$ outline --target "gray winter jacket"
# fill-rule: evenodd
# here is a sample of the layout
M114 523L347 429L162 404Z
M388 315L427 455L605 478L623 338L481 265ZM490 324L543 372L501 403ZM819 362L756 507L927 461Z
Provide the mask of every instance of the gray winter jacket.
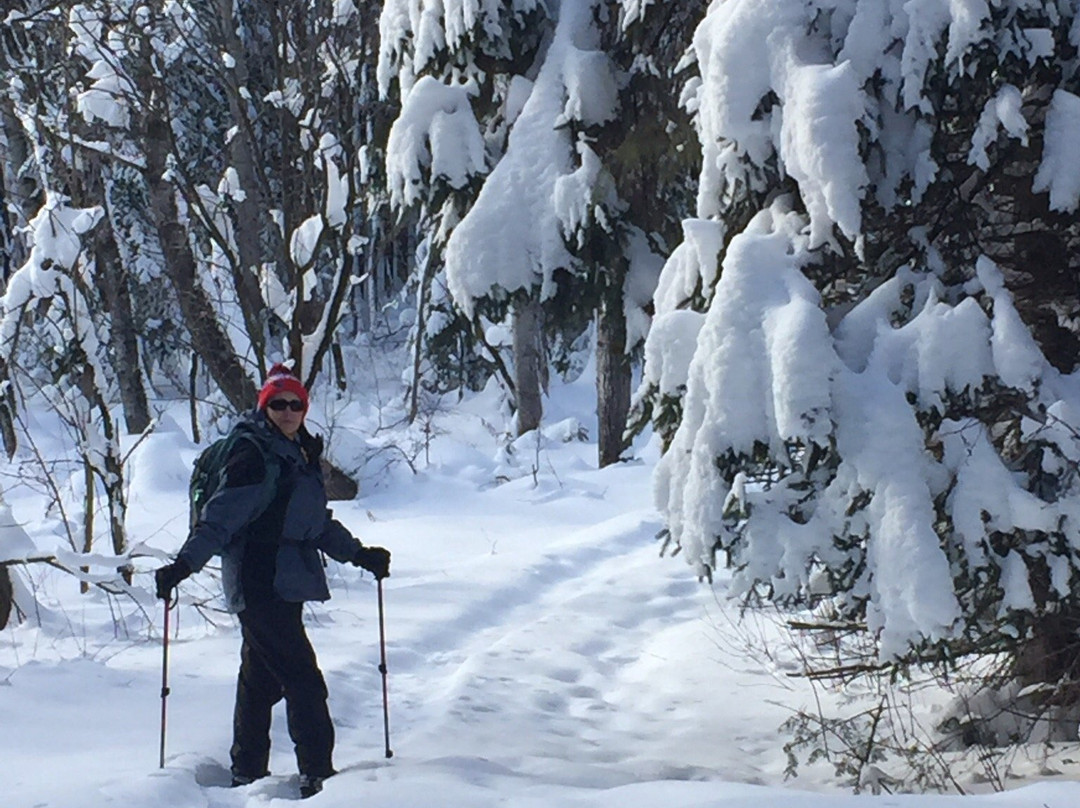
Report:
M330 595L319 550L341 562L353 562L363 545L331 515L327 502L319 460L323 442L304 431L297 441L286 438L260 410L245 414L235 428L244 439L235 440L225 465L222 482L209 500L177 557L197 572L217 553L222 559L223 587L227 606L232 613L245 609L245 581L250 585L252 565L264 566L276 597L288 602L329 599ZM275 483L267 478L267 463L278 463L276 494L265 509L259 506L269 498L262 495L263 486Z

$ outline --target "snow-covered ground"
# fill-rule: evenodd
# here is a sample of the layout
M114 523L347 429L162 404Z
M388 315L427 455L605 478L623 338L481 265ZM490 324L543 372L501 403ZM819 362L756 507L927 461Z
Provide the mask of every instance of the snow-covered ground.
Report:
M392 758L385 757L376 588L369 575L331 563L333 600L307 610L308 626L329 686L337 732L336 775L309 804L341 808L607 806L622 808L733 806L984 806L1003 808L1069 808L1080 803L1080 785L1044 766L1042 778L1013 780L1006 794L983 796L854 796L821 764L787 781L780 723L794 710L812 705L813 693L773 655L771 663L743 652L735 607L723 599L723 583L699 585L681 559L659 558L650 482L656 449L644 444L633 462L597 471L593 443L564 439L576 431L552 402L545 436L522 439L511 454L501 449L489 408L466 406L436 419L437 429L413 474L403 462L371 481L357 500L336 505L335 514L366 542L393 550L392 576L384 583ZM232 617L213 611L218 582L206 571L185 583L170 645L167 765L158 769L162 611L148 592L139 604L95 591L81 597L73 580L43 568L32 569L42 611L0 634L0 804L6 808L125 808L269 806L295 800L298 786L283 711L274 715L272 777L242 789L225 788L239 638ZM132 455L130 525L133 540L172 553L184 538L187 473L196 448L175 422L167 422ZM39 501L9 480L7 499L40 548L51 545ZM136 579L148 591L155 561L143 558ZM341 446L357 442L357 432L338 431Z

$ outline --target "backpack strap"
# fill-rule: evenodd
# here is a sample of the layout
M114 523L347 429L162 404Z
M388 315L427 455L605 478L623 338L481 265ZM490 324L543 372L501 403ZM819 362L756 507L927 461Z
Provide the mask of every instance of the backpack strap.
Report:
M260 516L276 498L281 477L281 462L260 437L252 432L244 431L235 436L235 441L246 440L255 446L262 457L264 464L265 474L260 493L257 511Z

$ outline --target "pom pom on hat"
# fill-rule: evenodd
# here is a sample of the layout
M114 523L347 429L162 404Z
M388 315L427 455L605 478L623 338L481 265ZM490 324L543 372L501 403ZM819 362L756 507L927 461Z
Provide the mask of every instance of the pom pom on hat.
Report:
M304 405L305 412L309 405L309 394L300 381L291 371L288 367L278 362L270 370L266 380L259 393L257 406L259 410L265 410L268 403L276 395L282 392L289 392L297 395Z

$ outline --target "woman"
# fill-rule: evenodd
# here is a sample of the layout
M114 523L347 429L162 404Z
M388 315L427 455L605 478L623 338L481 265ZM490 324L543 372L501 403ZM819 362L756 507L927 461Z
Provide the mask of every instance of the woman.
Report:
M320 553L364 568L380 579L389 575L390 552L380 547L366 547L332 516L327 501L319 462L323 447L322 438L311 435L303 425L310 401L305 387L284 365L274 365L259 394L257 410L244 416L230 434L230 446L220 484L203 508L175 562L156 570L157 597L168 599L179 582L202 568L215 553L222 556L223 587L229 610L238 613L242 634L241 662L234 715L234 733L231 751L233 786L245 785L269 774L271 708L284 697L290 735L295 745L302 798L318 793L324 779L335 773L332 764L334 732L327 705L327 688L302 622L303 602L330 598Z

